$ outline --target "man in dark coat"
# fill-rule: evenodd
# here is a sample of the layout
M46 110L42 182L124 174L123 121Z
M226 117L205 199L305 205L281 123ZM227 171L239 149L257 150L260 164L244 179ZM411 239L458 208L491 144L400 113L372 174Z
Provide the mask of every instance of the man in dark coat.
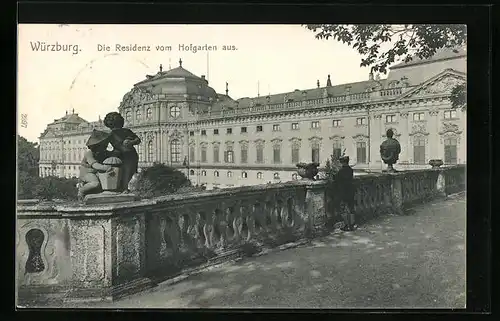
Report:
M335 181L338 187L337 189L340 202L340 210L345 223L343 230L350 231L354 230L354 222L355 218L354 211L354 193L355 195L354 184L353 169L349 165L349 156L344 156L339 159L342 166L339 170L336 176Z

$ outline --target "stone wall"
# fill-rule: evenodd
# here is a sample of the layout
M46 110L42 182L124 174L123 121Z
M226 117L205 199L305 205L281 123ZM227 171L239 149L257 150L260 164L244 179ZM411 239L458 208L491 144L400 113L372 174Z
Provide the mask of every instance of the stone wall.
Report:
M153 286L158 282L175 276L190 268L198 268L240 256L245 256L299 239L310 238L329 231L330 222L339 216L328 203L335 200L335 195L328 195L326 181L302 180L278 184L253 186L180 195L173 195L129 203L90 205L34 202L18 202L16 247L17 261L18 304L40 304L49 300L66 301L112 300L124 295ZM458 166L441 169L412 171L389 174L372 174L356 177L355 209L358 221L367 220L382 213L403 213L407 207L419 202L465 189L465 166Z

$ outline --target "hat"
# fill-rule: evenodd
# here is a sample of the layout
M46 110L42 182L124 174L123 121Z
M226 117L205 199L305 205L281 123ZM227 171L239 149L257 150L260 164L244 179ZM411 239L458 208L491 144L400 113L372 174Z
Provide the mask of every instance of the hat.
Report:
M97 130L94 129L86 144L88 147L98 145L98 144L106 142L109 138L110 134L106 132Z
M349 156L341 156L339 159L340 162L343 163L349 163Z

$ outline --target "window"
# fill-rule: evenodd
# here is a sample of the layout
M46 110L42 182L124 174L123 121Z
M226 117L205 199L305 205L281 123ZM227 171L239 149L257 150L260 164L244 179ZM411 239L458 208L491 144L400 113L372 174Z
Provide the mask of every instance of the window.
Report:
M258 125L256 128L257 133L258 132L262 132L263 130L263 126L262 125Z
M456 164L457 162L457 140L454 138L448 138L444 140L444 144L445 160L444 159L445 164Z
M313 121L311 124L311 128L319 128L319 121Z
M149 162L153 162L153 155L154 157L153 150L153 142L151 141L149 141L147 145L147 161Z
M293 173L292 176L292 180L297 180L297 173Z
M247 127L241 127L241 133L247 133Z
M189 161L192 162L196 161L195 160L195 146L193 145L191 146L190 147L190 154L189 158L190 157Z
M206 136L206 130L201 130L201 134L202 136Z
M333 127L340 127L341 123L341 120L333 120Z
M396 121L396 115L386 115L386 123L395 123Z
M146 115L147 119L151 119L152 117L152 110L151 108L147 108L147 110Z
M312 162L317 163L319 163L320 155L320 150L319 145L315 144L312 148Z
M214 175L215 177L219 177L219 172L218 171L214 171Z
M189 134L190 136L194 136L194 131L190 131Z
M125 115L125 120L128 122L132 121L131 120L132 115L130 111L127 111Z
M275 146L273 146L273 162L274 164L278 164L281 163L281 146L277 145Z
M298 146L292 146L292 163L296 164L297 163L299 162L299 150Z
M273 127L273 131L280 131L280 125L278 124L274 124Z
M247 147L241 147L241 163L247 163L248 161L248 151Z
M219 161L219 156L220 152L219 151L219 147L218 145L214 145L213 148L213 161L214 163L218 163Z
M414 163L417 164L425 164L425 139L420 137L416 137L414 141Z
M179 117L180 115L180 108L178 106L174 106L170 108L170 115L175 118Z
M230 171L227 172L227 177L229 178L233 177L233 173Z
M181 160L181 150L180 141L176 139L170 143L171 162L174 163L179 163Z
M242 172L242 176L241 174L242 178L247 178L248 176L247 172Z
M457 114L456 110L448 110L450 111L445 111L444 114L444 118L447 119L453 119L457 118Z
M358 142L356 143L357 159L357 163L365 164L366 162L366 142Z
M207 150L206 146L203 146L201 149L201 162L207 162Z
M263 176L262 172L258 172L257 175L257 179L262 179L263 177Z
M214 135L218 135L219 134L219 130L218 129L214 129L213 133Z
M136 112L136 120L141 120L142 112L139 108Z
M356 125L365 125L366 123L366 118L362 117L358 118L356 120Z
M424 114L423 112L419 112L417 113L413 113L413 120L416 121L420 121L424 120Z
M204 170L202 170L201 173L202 176L206 176L206 171Z
M333 152L332 154L335 159L339 159L342 153L342 147L341 142L337 141L333 143Z
M227 128L226 131L227 134L232 134L232 128Z
M298 130L299 128L299 123L292 123L291 125L291 129L294 130Z
M228 163L234 163L234 153L232 149L232 148L227 147L229 148L228 149L225 153L225 162Z
M190 170L190 175L195 175L195 171L194 170Z
M274 179L280 179L279 172L278 174L277 172L273 174Z
M256 149L256 162L259 163L263 163L264 160L263 155L263 146L257 146Z

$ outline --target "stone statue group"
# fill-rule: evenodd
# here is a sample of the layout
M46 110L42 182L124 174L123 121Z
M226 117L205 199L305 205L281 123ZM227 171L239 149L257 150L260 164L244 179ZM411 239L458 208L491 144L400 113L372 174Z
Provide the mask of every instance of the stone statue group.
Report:
M124 193L129 193L128 185L134 174L137 173L139 156L134 146L140 144L141 140L134 132L127 128L124 128L124 119L118 112L112 112L107 114L104 120L104 125L112 130L109 132L94 130L86 143L88 150L84 155L81 163L79 179L78 197L81 201L89 194L99 193L104 189ZM115 181L110 184L107 179L108 177ZM109 151L108 147L110 143L114 150Z

